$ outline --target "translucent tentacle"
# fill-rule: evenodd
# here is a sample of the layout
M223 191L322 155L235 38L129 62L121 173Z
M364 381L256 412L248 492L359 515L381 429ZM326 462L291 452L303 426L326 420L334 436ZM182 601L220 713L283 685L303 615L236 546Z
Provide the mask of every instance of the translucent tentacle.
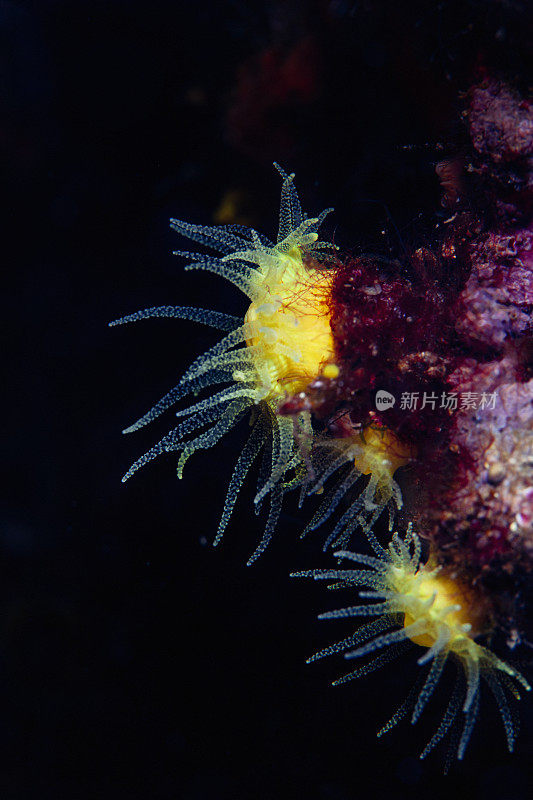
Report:
M478 689L474 696L471 704L465 715L465 720L457 751L457 756L458 760L462 760L467 746L470 740L478 714L480 693ZM513 750L511 746L509 750Z
M294 173L288 174L274 161L274 166L280 174L283 180L281 196L279 229L277 239L278 243L283 241L294 230L299 227L302 221L302 212L298 196L293 184Z
M176 232L184 237L221 252L229 254L239 249L242 245L242 238L224 228L198 225L175 219L170 219L170 225Z
M283 496L283 490L282 485L278 484L274 486L270 495L270 509L269 514L263 535L257 547L248 560L247 565L249 566L263 553L270 541L277 524L281 512Z
M446 662L448 654L445 650L437 653L433 660L429 673L417 699L411 720L414 725L416 723L430 698L433 693L440 678Z
M133 432L139 429L153 421L180 400L188 395L215 384L228 382L229 379L227 373L220 371L210 375L203 375L202 379L184 383L180 383L164 396L145 414L134 423L123 430L124 434Z
M477 660L469 659L465 659L463 662L463 667L465 670L467 685L466 694L463 707L464 712L468 711L472 703L475 696L479 692L480 676L479 662Z
M230 481L220 522L214 542L215 546L219 544L226 529L235 505L238 494L248 472L254 461L264 444L267 433L264 424L263 420L258 420L255 424L247 442L240 454Z
M191 406L176 412L177 417L185 416L202 411L215 406L222 402L226 402L240 398L249 398L249 405L256 399L256 390L253 388L247 388L243 387L235 388L235 383L233 385Z
M225 313L191 307L167 306L160 306L143 309L115 320L109 323L110 327L138 321L143 319L154 318L173 318L194 321L216 328L223 330L232 331L242 324L242 319Z
M196 370L199 367L205 362L239 344L243 343L252 332L251 325L245 324L234 330L195 360L188 369L183 377L183 381L188 380L189 376L193 377Z
M347 476L341 481L335 485L305 530L304 534L309 531L315 530L329 518L350 488L360 478L359 474L351 469Z
M389 628L396 623L396 617L393 615L386 615L361 626L350 636L319 651L306 660L308 664L331 655L335 654L376 635Z
M461 682L457 674L454 688L448 704L442 719L437 729L420 755L421 760L425 758L446 735L448 731L453 724L456 718L460 707L461 695Z
M513 752L515 739L515 733L513 721L509 706L500 682L496 674L492 671L487 671L484 676L496 700L503 723L509 752Z
M181 446L182 452L179 459L177 467L177 472L178 478L182 477L184 467L186 462L191 455L199 449L207 449L213 446L230 428L234 426L247 408L248 403L238 400L230 403L214 426L211 429L192 440L188 441Z
M222 263L218 260L213 259L209 260L204 260L200 262L193 262L185 266L185 271L199 270L211 272L224 278L243 292L248 297L252 300L253 294L250 285L250 278L253 273L252 271L248 272L233 268L227 263Z
M412 688L405 699L397 710L384 726L378 731L377 736L379 738L388 732L400 722L407 714L414 704L416 695L417 695L419 687L419 681Z
M391 602L386 602L382 603L377 603L373 604L348 607L320 614L318 619L337 619L358 616L377 616L397 610L397 606Z
M283 476L287 470L290 457L293 447L293 422L291 418L287 417L277 417L277 434L274 441L275 453L275 461L273 458L272 472L262 489L258 492L254 501L256 503L260 502L272 488Z
M389 648L362 666L334 681L331 686L338 686L355 679L363 677L384 666L399 657L406 648L409 647L409 642L403 641Z
M426 623L423 621L416 621L410 625L403 627L398 630L379 636L358 648L345 654L346 659L356 658L387 646L392 643L396 642L424 633L426 629Z

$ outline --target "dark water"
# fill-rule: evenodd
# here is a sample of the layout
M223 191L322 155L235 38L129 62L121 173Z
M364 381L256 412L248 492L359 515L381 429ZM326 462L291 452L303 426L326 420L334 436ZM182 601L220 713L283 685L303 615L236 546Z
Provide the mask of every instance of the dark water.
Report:
M439 756L421 764L415 757L431 733L441 696L414 731L407 725L377 743L373 734L400 703L411 684L413 666L405 661L359 683L335 690L326 685L344 670L341 662L305 666L304 658L347 630L326 630L314 617L328 601L320 587L289 581L289 570L323 564L319 541L297 542L301 522L289 504L274 544L254 568L243 567L260 529L251 509L251 490L245 491L225 545L214 552L208 545L217 524L227 480L244 434L238 431L188 464L183 482L176 482L173 459L160 460L123 487L119 477L172 423L172 414L135 436L120 438L120 431L169 388L187 363L217 339L188 323L165 321L109 330L107 321L137 308L163 304L203 305L237 313L243 310L239 295L218 279L187 273L169 251L184 244L166 227L170 215L210 225L228 190L236 190L243 216L269 234L276 226L279 181L270 164L274 157L295 173L305 209L337 208L330 229L340 244L395 257L414 241L431 241L440 195L433 164L457 137L457 92L467 86L476 47L489 46L489 61L516 71L517 51L508 42L520 21L521 7L498 3L398 3L130 2L14 2L0 3L1 58L6 77L1 96L5 202L3 323L8 333L4 371L5 429L1 549L0 696L0 798L64 798L183 798L187 800L305 797L320 800L353 800L369 790L374 797L488 797L517 800L531 796L532 715L526 711L517 756L507 757L497 715L490 703L483 710L466 762L444 780ZM282 65L291 52L296 66Z

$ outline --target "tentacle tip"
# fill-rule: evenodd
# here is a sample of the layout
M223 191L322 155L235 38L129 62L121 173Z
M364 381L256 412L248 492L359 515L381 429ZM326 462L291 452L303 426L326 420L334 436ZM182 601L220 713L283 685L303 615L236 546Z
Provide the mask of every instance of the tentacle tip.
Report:
M344 654L344 658L347 660L351 660L355 658L358 658L361 654L358 650L354 650Z
M262 554L263 550L261 549L256 549L248 559L246 563L246 566L251 566L259 557Z

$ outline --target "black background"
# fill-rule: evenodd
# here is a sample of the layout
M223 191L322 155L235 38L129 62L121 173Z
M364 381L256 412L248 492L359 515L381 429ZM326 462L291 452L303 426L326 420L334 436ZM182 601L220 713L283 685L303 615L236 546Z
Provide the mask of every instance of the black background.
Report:
M329 231L345 246L399 256L415 242L430 244L441 215L434 163L460 137L458 92L467 88L479 47L496 67L515 71L518 56L510 32L520 29L524 12L519 3L309 3L52 0L40 2L0 2L1 62L6 75L1 95L4 192L3 324L8 334L3 380L5 439L2 482L0 665L0 798L131 798L209 800L306 797L318 800L350 800L361 797L491 797L514 800L531 796L532 716L526 705L517 755L506 756L500 722L490 702L484 706L466 762L444 779L440 754L421 764L416 757L437 723L446 692L446 680L415 730L407 723L379 742L374 733L403 700L417 669L409 658L361 682L330 690L328 682L343 672L342 659L306 666L304 657L347 632L346 625L316 622L316 613L336 603L321 587L288 579L289 570L326 564L318 538L300 544L301 519L289 502L274 544L253 568L243 566L261 530L251 511L252 488L246 489L224 545L210 548L230 472L245 433L240 429L188 463L183 481L177 482L172 458L160 459L123 486L119 479L131 462L172 426L172 413L140 433L121 438L120 431L172 386L188 362L217 339L215 334L185 322L155 321L109 330L107 321L139 308L162 304L191 304L242 313L243 299L224 282L200 273L185 273L170 251L184 245L167 227L169 216L210 224L228 189L240 190L244 214L265 233L275 233L280 180L270 165L274 156L295 173L305 210L336 206ZM306 35L315 42L317 79L312 98L290 97L257 120L238 108L238 74L274 45L287 53ZM235 134L235 118L250 135Z

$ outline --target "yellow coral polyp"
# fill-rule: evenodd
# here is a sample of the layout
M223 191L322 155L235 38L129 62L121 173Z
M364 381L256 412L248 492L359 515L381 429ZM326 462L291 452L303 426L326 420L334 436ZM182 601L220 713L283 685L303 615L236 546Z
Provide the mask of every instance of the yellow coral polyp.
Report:
M385 427L367 426L364 430L345 437L325 437L317 440L313 454L314 482L310 483L308 493L322 494L325 482L335 475L340 476L305 529L304 534L325 523L342 501L351 495L351 501L347 509L339 518L325 544L345 547L357 526L368 532L384 510L388 508L391 527L395 509L401 509L403 502L401 490L394 477L397 470L410 462L415 457L415 449L410 445L403 442ZM369 476L358 492L354 487L362 484L361 476ZM326 378L329 366L322 371ZM346 473L345 468L350 464L352 468Z
M238 225L206 226L171 219L171 225L179 234L219 254L191 251L177 251L176 255L188 258L187 270L200 269L219 275L240 289L248 299L249 306L244 319L214 310L168 306L144 309L115 321L113 325L158 317L170 317L195 321L226 331L225 336L191 364L176 386L124 432L132 432L153 420L183 398L197 397L203 391L204 397L177 411L178 425L131 466L122 480L126 480L143 466L163 453L180 452L176 471L181 478L187 459L198 450L210 448L251 410L251 434L238 459L230 483L215 543L220 541L230 518L238 492L253 461L262 453L263 477L255 498L257 507L270 494L270 509L264 533L249 563L263 551L271 537L281 510L284 489L281 481L288 471L303 465L302 449L312 443L312 430L309 412L301 412L295 419L278 414L279 403L287 393L300 391L332 357L333 346L328 301L332 276L329 270L320 267L334 246L319 241L318 231L331 208L312 218L303 213L293 181L295 175L286 173L276 164L283 180L276 242L253 229ZM295 422L300 436L297 444L294 439Z
M446 635L449 649L460 651L466 647L470 648L472 637L479 635L485 627L486 621L483 616L484 605L480 598L458 582L443 574L438 569L432 570L424 567L414 574L399 567L393 567L390 581L395 590L406 598L405 602L408 607L404 615L404 627L412 632L415 621L422 621L427 629L423 634L408 633L409 638L416 644L426 647L433 647L442 635Z
M280 252L278 257L279 263L270 268L265 274L254 275L249 288L254 296L244 319L251 329L246 339L247 345L255 348L254 363L265 390L265 399L269 400L302 391L312 379L318 375L323 364L333 357L333 339L330 324L329 298L332 277L330 271L306 266L299 246L295 245L288 253ZM312 234L312 240L317 241L317 234Z
M378 485L382 485L392 478L397 469L409 463L414 457L415 451L413 446L399 440L391 431L384 427L367 426L357 437L363 445L358 447L354 458L354 465L364 475L372 474L378 477Z
M424 758L444 737L455 722L463 727L456 743L456 756L462 759L477 719L482 681L488 685L496 701L502 718L509 750L513 749L516 731L505 691L520 699L520 687L529 692L530 685L520 673L490 650L475 641L475 637L490 630L490 618L483 600L471 589L432 563L421 564L421 542L410 526L404 538L395 533L388 547L384 549L371 533L368 537L376 555L337 551L335 557L357 563L356 569L346 569L344 565L333 569L304 571L295 575L334 582L331 588L348 589L360 588L359 597L371 601L320 614L320 619L330 619L370 617L374 620L358 627L352 635L322 650L309 660L313 661L335 653L343 653L346 659L356 659L384 650L350 673L335 681L336 685L361 677L385 664L403 648L415 647L420 654L420 646L425 649L418 659L418 665L431 664L425 680L413 690L397 712L378 734L385 733L410 711L413 724L418 720L437 686L447 662L451 657L459 668L459 677L439 726L421 754Z

